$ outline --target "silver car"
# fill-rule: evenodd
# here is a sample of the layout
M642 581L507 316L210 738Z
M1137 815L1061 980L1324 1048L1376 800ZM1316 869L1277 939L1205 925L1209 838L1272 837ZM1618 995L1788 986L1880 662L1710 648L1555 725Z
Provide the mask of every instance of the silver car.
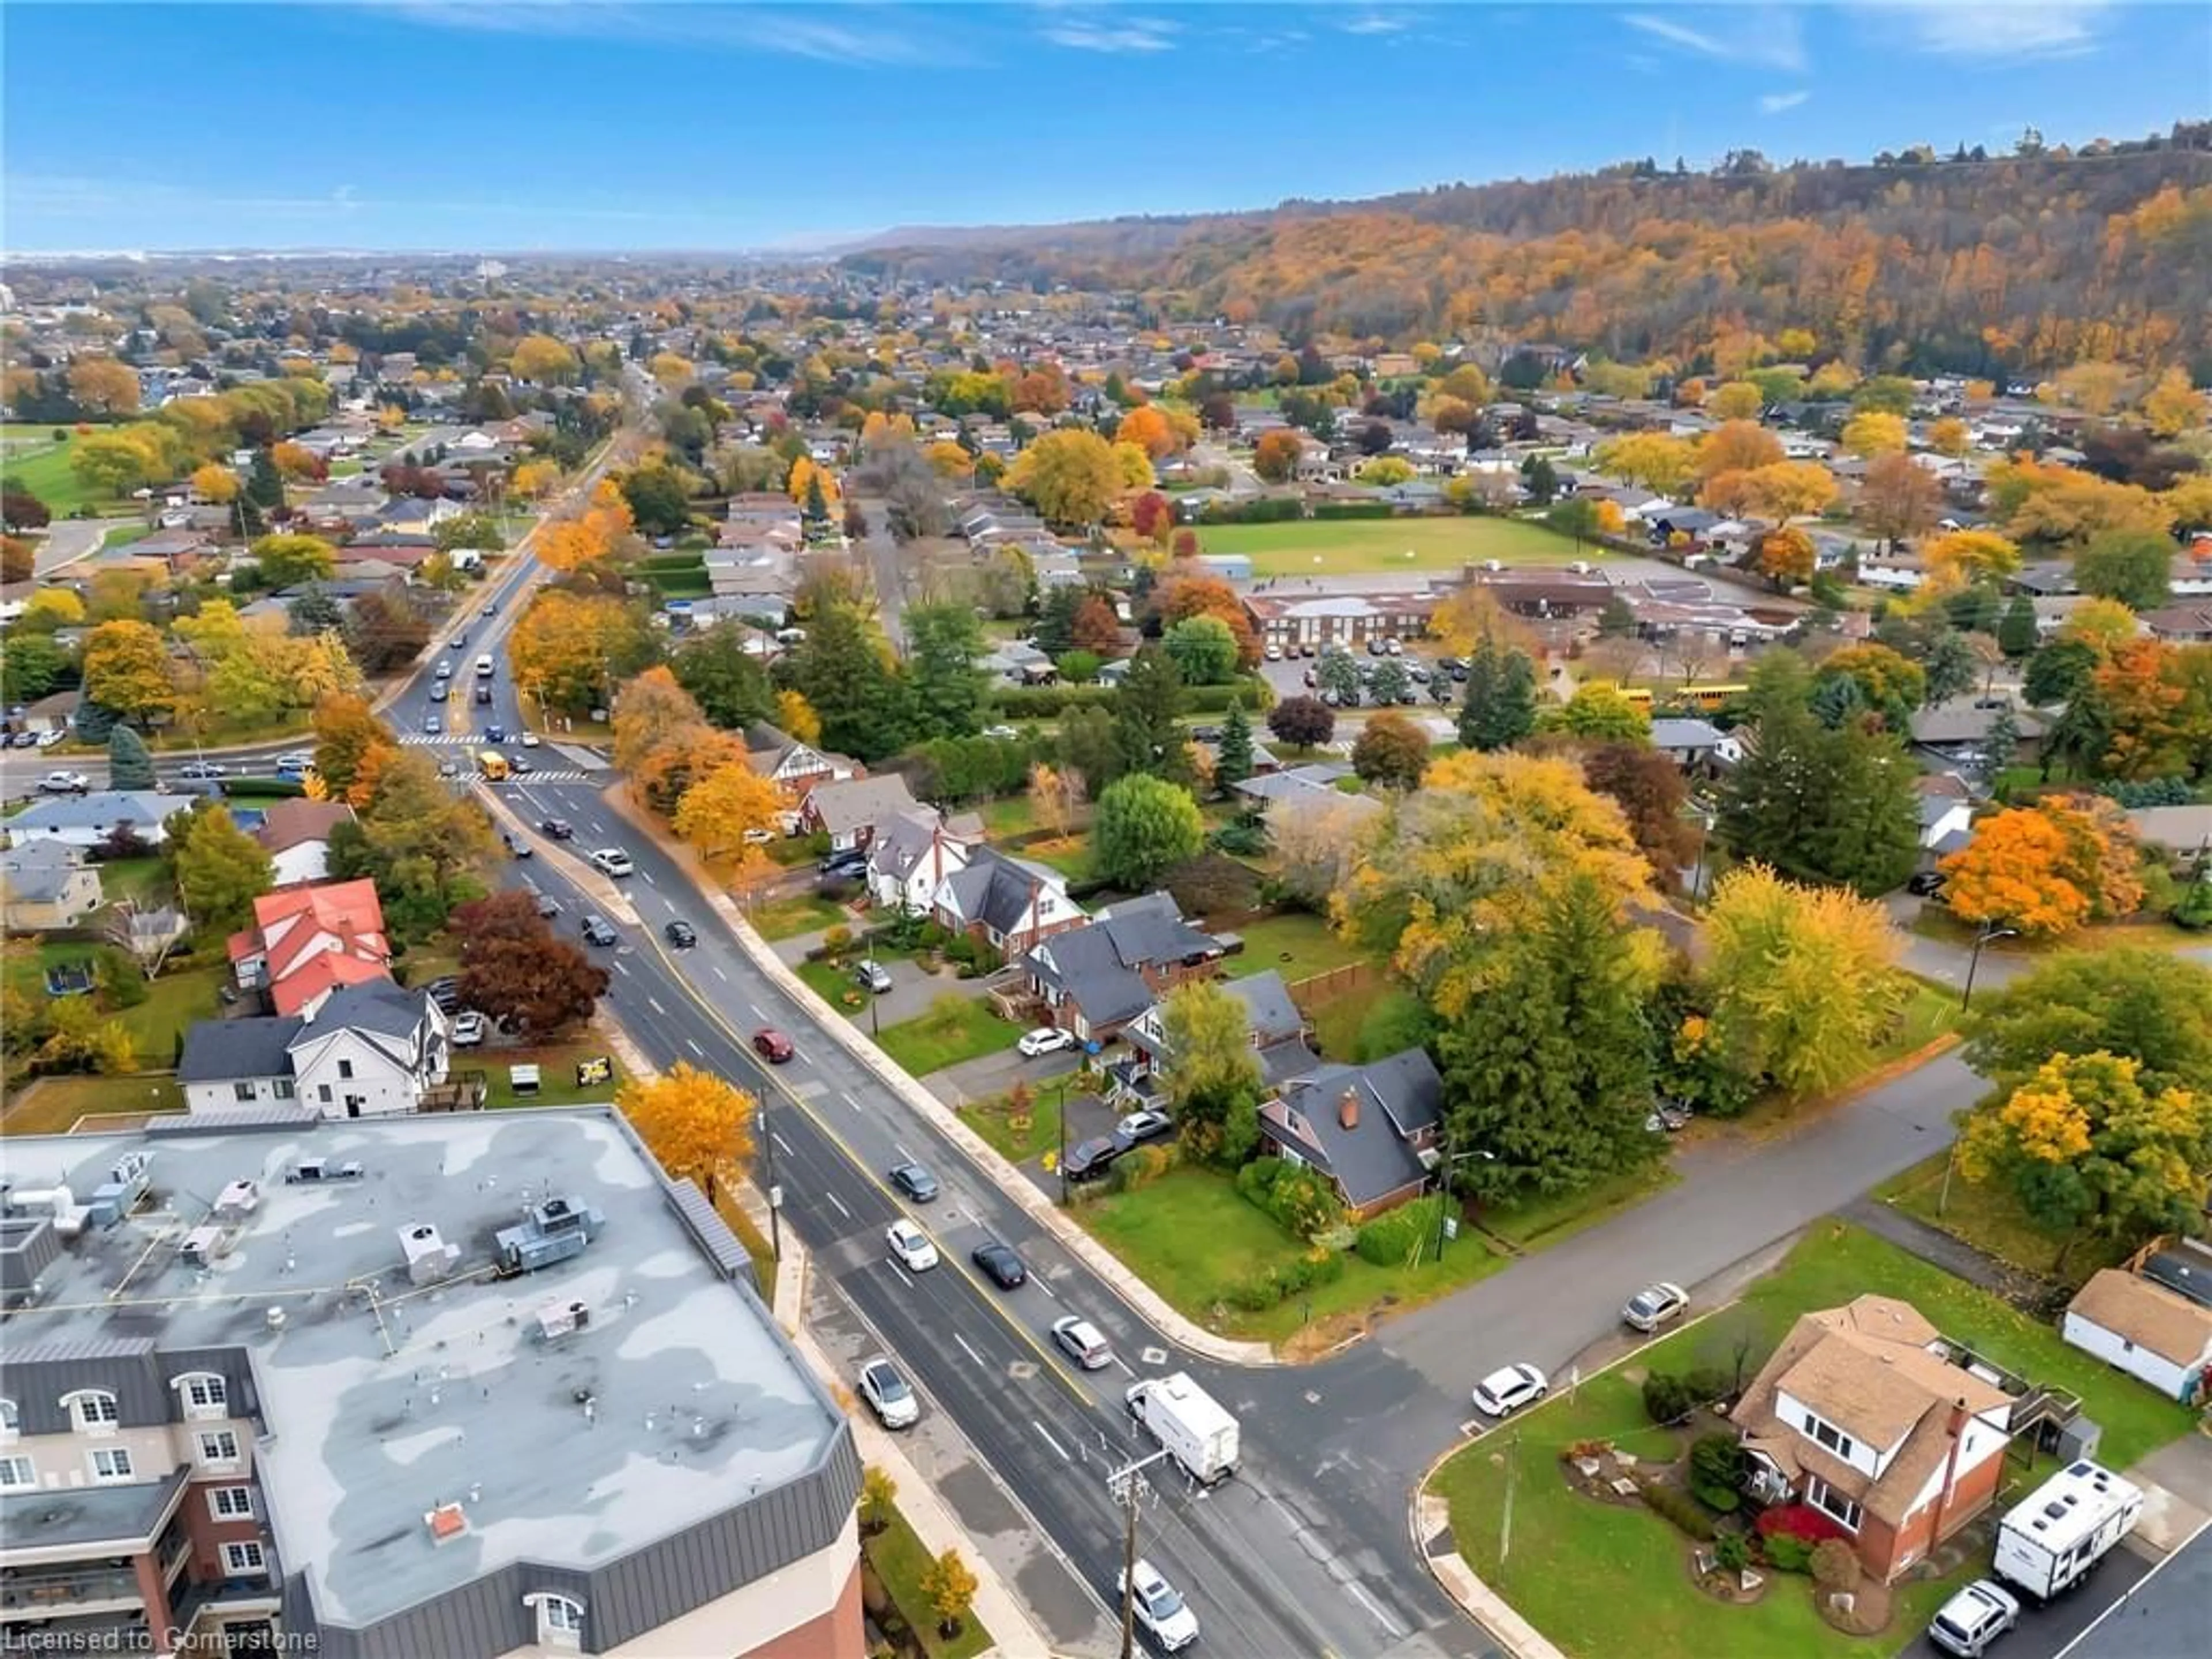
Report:
M897 1429L910 1426L919 1419L919 1403L916 1395L894 1364L888 1358L878 1358L863 1366L859 1376L860 1390L886 1429Z
M2021 1602L2010 1592L1986 1578L1967 1585L1944 1604L1928 1629L1930 1644L1961 1659L1981 1659L1996 1640L2017 1624L2021 1612Z
M1687 1304L1687 1295L1680 1286L1668 1282L1658 1282L1638 1292L1622 1309L1622 1321L1640 1332L1650 1334L1682 1314Z

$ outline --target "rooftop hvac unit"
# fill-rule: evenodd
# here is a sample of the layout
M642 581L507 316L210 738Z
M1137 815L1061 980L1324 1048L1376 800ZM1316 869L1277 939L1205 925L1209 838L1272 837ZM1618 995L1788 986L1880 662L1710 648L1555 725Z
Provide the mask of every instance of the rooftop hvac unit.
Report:
M179 1254L183 1260L193 1267L203 1268L211 1267L216 1260L228 1252L228 1237L223 1228L215 1225L203 1225L186 1234L179 1247Z
M566 1198L552 1197L529 1209L521 1225L499 1231L495 1237L501 1266L511 1272L532 1272L584 1252L593 1233L605 1224L602 1214Z
M91 1224L102 1229L114 1226L134 1208L149 1187L150 1176L150 1158L146 1152L134 1151L121 1157L94 1191L87 1212Z
M457 1267L461 1255L458 1247L445 1243L435 1226L427 1224L410 1224L399 1229L399 1237L406 1260L410 1282L419 1286L443 1280Z
M234 1224L243 1221L258 1210L260 1201L259 1183L249 1179L242 1179L228 1183L219 1195L214 1207L214 1213L219 1220Z
M550 1302L537 1310L536 1317L541 1339L550 1341L586 1328L590 1322L590 1309L586 1304L580 1300Z

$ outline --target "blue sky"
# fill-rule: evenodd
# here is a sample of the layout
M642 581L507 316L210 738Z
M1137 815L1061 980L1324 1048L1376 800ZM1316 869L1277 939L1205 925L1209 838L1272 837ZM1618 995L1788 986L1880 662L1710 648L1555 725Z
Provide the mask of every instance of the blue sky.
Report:
M1205 210L1578 169L1646 154L1701 164L1736 146L1789 156L1860 156L1916 143L2006 145L2030 122L2053 141L2137 135L2212 106L2212 9L2192 4L1884 0L1819 6L1508 3L1418 6L1097 3L730 5L667 0L297 0L281 5L6 0L2 246L9 251L330 246L473 251L793 246L898 224L1030 222L1129 213Z

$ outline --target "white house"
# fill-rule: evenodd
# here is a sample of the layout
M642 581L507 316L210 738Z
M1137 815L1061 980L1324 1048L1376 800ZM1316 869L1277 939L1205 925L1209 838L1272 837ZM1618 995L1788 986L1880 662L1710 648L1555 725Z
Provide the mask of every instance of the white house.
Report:
M301 799L272 802L253 838L270 854L274 872L272 886L281 888L327 878L330 833L340 823L355 821L353 808L342 802L315 801Z
M2191 1401L2212 1370L2212 1249L2186 1241L2146 1265L2146 1272L2156 1272L2163 1261L2179 1264L2171 1275L2196 1291L2196 1297L2121 1269L2104 1269L2092 1277L2069 1304L2061 1324L2065 1341L2138 1378L2169 1400Z
M895 813L879 822L868 845L867 887L873 904L913 915L928 915L939 885L951 875L966 868L978 836L955 831L934 810L921 807Z
M153 791L97 791L81 795L42 799L5 822L5 830L16 846L47 839L84 848L98 848L122 824L129 823L141 841L155 847L166 841L165 820L194 805L196 798Z
M416 1111L427 1092L447 1083L451 1057L449 1023L430 997L385 981L340 987L301 1014L199 1022L189 1030L177 1075L193 1113L226 1112L258 1104L307 1105L326 1117L398 1115Z

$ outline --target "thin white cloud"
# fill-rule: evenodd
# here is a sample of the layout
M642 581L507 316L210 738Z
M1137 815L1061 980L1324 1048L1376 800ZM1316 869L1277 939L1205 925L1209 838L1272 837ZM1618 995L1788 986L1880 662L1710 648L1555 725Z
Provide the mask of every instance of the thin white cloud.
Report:
M1163 19L1123 15L1110 12L1084 18L1071 17L1050 22L1040 31L1042 40L1063 48L1110 55L1147 54L1171 51L1182 26Z
M835 21L816 14L781 9L672 3L639 3L633 0L354 0L369 11L406 17L428 27L477 33L517 33L691 48L757 55L780 55L849 64L908 64L957 62L966 56L954 40L934 27L916 27L927 10L893 15L884 7L859 5L836 9Z
M1980 0L1863 0L1862 9L1902 28L1908 43L1933 55L1987 60L2052 59L2085 56L2099 49L2101 30L2115 9L2112 0L2020 0L2008 3L1986 3Z
M1412 26L1410 19L1382 12L1367 12L1345 21L1338 26L1342 33L1356 35L1388 35L1401 33Z
M1757 101L1761 113L1778 114L1796 107L1807 101L1812 94L1807 88L1781 93L1771 93L1761 95Z
M1625 13L1621 20L1631 28L1693 53L1721 60L1759 64L1793 73L1802 72L1808 67L1802 29L1795 12L1773 7L1747 7L1730 11L1707 28L1683 19L1690 14Z

